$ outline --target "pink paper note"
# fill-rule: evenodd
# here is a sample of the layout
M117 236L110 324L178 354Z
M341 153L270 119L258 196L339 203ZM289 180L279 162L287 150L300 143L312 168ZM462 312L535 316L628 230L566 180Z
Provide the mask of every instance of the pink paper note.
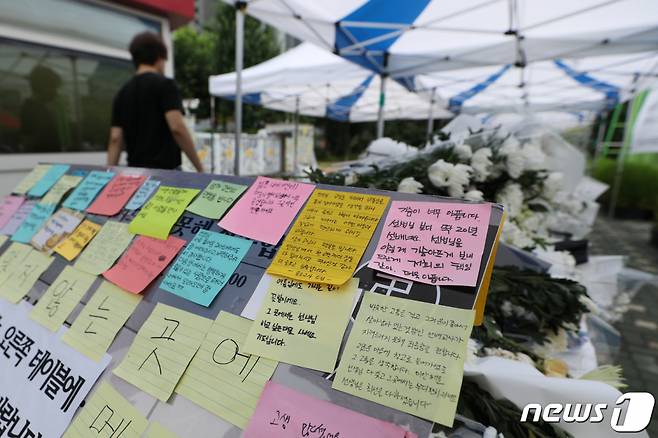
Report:
M319 399L314 398L270 381L266 385L262 393L255 412L243 434L242 438L294 438L311 437L362 438L366 437L389 438L417 438L416 434L407 431L396 425L373 418Z
M119 213L124 206L146 179L146 176L120 174L112 179L92 204L86 209L87 213L108 216L113 216Z
M18 211L20 207L23 203L25 199L20 196L14 196L10 195L5 197L0 205L0 229L4 227L9 221L14 214Z
M115 266L103 273L105 278L123 289L133 293L140 293L163 271L185 244L185 240L170 235L167 240L154 239L146 236L139 236L121 257Z
M36 200L32 200L28 201L25 201L19 208L10 218L3 228L0 230L0 234L8 235L10 236L14 234L29 215L32 209L37 202Z
M487 233L491 209L491 204L438 203L434 202L393 201L385 221L376 250L368 266L376 270L415 281L435 285L453 285L472 286L476 285Z
M314 189L314 185L295 182L291 182L263 177L258 177L248 190L230 211L218 222L219 226L233 233L273 245L277 244L298 212Z

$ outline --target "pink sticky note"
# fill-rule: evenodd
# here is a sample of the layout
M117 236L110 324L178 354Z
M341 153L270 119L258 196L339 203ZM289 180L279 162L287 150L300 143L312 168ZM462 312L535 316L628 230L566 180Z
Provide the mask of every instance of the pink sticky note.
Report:
M146 179L146 176L121 174L113 178L91 205L86 209L87 213L108 216L113 216L119 213L124 206Z
M9 221L14 214L18 211L20 207L23 203L25 199L20 196L14 196L10 195L5 197L0 205L0 229L4 227Z
M105 278L123 289L133 293L140 293L163 271L185 244L183 239L171 236L166 240L155 239L147 236L139 236L120 258L116 265L103 273Z
M219 226L233 233L273 245L277 244L296 215L314 189L314 185L296 182L291 182L264 177L258 177L248 190L230 211L218 222Z
M280 438L325 437L356 438L370 437L385 438L417 438L416 434L406 431L399 426L370 417L325 401L319 400L273 382L269 381L264 388L253 416L243 434L242 438Z
M376 250L368 266L376 270L415 281L435 285L453 285L472 286L476 285L487 233L491 209L491 204L438 203L434 202L393 201L385 221Z

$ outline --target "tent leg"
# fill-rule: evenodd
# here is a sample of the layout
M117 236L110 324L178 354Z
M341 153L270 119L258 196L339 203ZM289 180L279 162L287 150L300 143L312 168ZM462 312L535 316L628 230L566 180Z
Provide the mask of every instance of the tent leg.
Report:
M432 135L434 128L433 126L434 124L433 110L435 102L435 98L436 88L432 88L431 93L427 127L426 143L429 145L432 139Z
M293 145L294 149L293 154L293 176L296 175L298 156L298 143L299 123L300 99L298 95L295 100L294 128L293 135Z
M386 90L386 85L387 75L380 75L380 87L379 106L378 110L377 131L377 138L382 138L384 135L384 110Z
M242 126L242 76L244 48L244 25L245 11L247 4L245 1L238 1L235 3L236 11L236 24L235 47L236 88L235 99L235 150L234 175L239 175Z

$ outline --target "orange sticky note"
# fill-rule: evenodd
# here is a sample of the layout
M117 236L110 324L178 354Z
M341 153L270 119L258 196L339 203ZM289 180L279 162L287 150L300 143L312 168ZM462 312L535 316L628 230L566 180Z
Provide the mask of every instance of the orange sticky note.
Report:
M139 236L122 256L116 265L103 273L105 278L123 289L133 293L140 293L163 271L185 244L184 240L170 235L166 241L145 236Z
M120 174L112 179L92 204L86 209L87 213L108 216L113 216L119 213L124 206L146 179L146 176L138 175L134 175Z

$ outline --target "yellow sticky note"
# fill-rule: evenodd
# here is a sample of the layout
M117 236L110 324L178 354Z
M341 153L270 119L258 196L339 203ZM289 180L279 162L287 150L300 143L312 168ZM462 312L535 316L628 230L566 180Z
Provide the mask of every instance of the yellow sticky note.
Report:
M107 351L119 331L141 301L142 295L126 292L109 282L103 281L70 328L62 337L63 341L88 357L98 362Z
M94 275L99 275L109 269L128 246L132 240L133 236L128 230L128 225L126 224L114 221L107 221L101 228L97 235L89 244L80 255L75 265L78 269Z
M388 204L389 197L384 196L316 189L311 196L283 242L267 272L273 274L304 281L325 283L337 285L343 284L351 278Z
M32 249L31 246L17 242L12 242L6 250L2 254L0 257L0 286L8 278L10 274L26 257ZM6 236L4 236L6 241Z
M243 352L242 348L250 328L253 323L247 319L222 311L218 316L176 389L176 392L216 415L243 429L246 427L254 412L264 386L273 374L278 362Z
M76 417L64 434L62 438L89 438L90 436L101 437L141 438L148 426L148 420L127 400L108 383L103 380L98 387L93 396L87 400L85 405L78 413Z
M166 239L175 223L195 196L199 193L199 189L193 189L165 186L161 186L155 194L140 211L130 224L129 229L131 233L143 235L159 239Z
M82 179L82 176L68 175L63 175L40 201L41 204L59 204L63 196L70 190L78 185Z
M96 277L92 275L67 265L60 274L50 286L32 310L30 314L30 318L38 322L51 331L56 332L61 326L91 286Z
M196 353L213 321L164 304L158 303L147 320L142 326L134 340L126 356L119 366L114 370L114 374L125 380L162 401L168 400L192 358Z
M474 319L474 311L424 303L365 291L355 323L352 328L332 386L335 389L451 427L454 419L463 377L463 366Z
M249 332L244 347L245 352L288 363L331 373L334 369L340 346L350 315L359 279L352 279L340 287L318 283L309 283L276 277L270 283L257 316Z
M84 220L74 231L74 232L58 244L54 249L55 252L59 254L67 260L72 261L98 232L102 226L89 220Z
M149 428L143 438L179 438L177 435L167 429L158 422L152 422Z
M0 283L0 296L15 304L25 297L37 280L50 265L53 259L52 257L31 248L22 261L15 263L2 283Z
M24 194L34 186L48 171L52 166L44 164L38 164L25 176L13 190L12 193L19 194Z
M0 235L0 246L1 246L7 241L9 236L5 235Z

